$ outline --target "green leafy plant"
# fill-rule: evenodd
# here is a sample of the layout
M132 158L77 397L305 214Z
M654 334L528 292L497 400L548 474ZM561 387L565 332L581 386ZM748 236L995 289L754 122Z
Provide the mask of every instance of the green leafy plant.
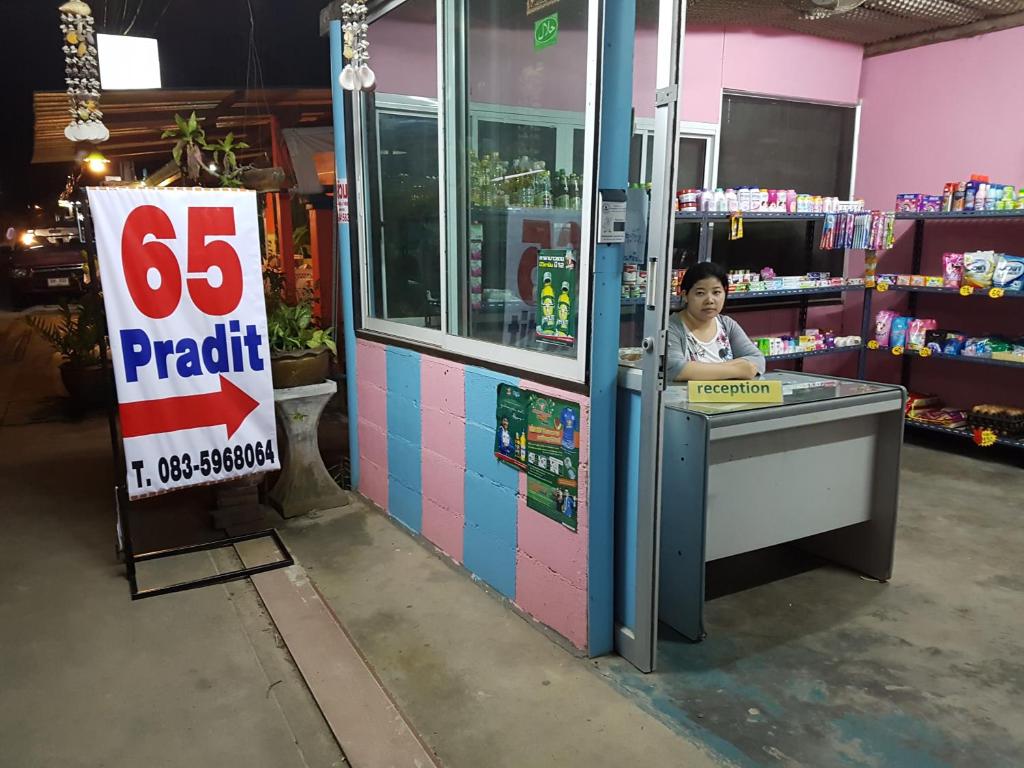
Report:
M317 350L325 348L336 354L337 348L333 336L333 330L318 328L314 323L311 304L307 301L292 305L277 300L272 306L268 306L268 324L269 342L272 352L291 352L305 350Z
M86 294L82 299L82 305L76 310L66 302L61 304L59 313L55 318L35 315L27 317L26 322L44 338L64 359L69 365L77 367L86 367L99 364L101 360L98 348L103 328L101 299L94 294Z
M243 141L236 141L231 131L225 137L218 141L205 144L205 148L213 152L213 160L218 169L212 173L219 179L223 187L243 187L242 174L252 166L239 166L235 152L244 149L248 149L250 145Z
M292 238L293 242L293 253L304 258L309 258L311 253L311 235L309 225L303 224L293 228Z
M172 150L172 156L174 161L190 180L198 183L203 166L202 149L207 148L205 131L200 125L194 110L187 120L176 114L174 119L177 127L163 131L161 138L172 138L176 140Z

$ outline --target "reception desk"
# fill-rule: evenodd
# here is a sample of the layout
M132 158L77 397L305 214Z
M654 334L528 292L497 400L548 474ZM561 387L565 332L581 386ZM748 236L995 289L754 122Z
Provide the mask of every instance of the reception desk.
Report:
M669 386L664 395L660 527L659 618L685 636L696 641L704 637L705 563L787 542L797 542L804 549L884 582L892 575L905 395L902 387L778 371L765 377L783 382L784 404L729 404L689 403L685 386ZM640 371L623 369L620 379L620 411L623 395L639 397Z

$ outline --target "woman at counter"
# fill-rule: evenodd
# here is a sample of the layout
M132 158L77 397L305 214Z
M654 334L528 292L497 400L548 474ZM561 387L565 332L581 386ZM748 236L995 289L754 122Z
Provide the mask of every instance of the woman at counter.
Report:
M685 304L683 309L671 317L668 327L667 373L669 381L712 380L750 380L765 372L765 358L736 321L721 315L728 292L728 280L725 270L719 265L709 262L702 262L687 270L682 283Z

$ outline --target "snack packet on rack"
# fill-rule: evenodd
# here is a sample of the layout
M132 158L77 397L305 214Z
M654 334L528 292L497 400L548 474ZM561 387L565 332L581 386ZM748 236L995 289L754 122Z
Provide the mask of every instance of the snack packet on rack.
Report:
M906 347L908 331L911 320L909 317L897 316L892 321L889 342L889 346L894 347Z
M1024 288L1024 257L1000 254L993 274L992 283L993 287L1002 288L1006 291L1013 292L1021 292Z
M937 320L933 319L923 319L919 318L911 320L908 328L906 345L908 349L915 350L920 350L924 348L928 331L932 331L937 329Z
M964 254L960 253L943 253L943 276L945 288L960 288L963 280L964 266Z
M957 333L948 333L941 352L945 355L956 356L961 355L967 340L965 335Z
M992 351L991 347L992 341L989 337L973 337L966 340L961 354L966 357L972 357L987 358L991 357Z
M884 347L889 346L892 324L897 315L896 312L889 310L882 310L877 313L875 327L875 339L879 346Z
M997 259L994 251L978 251L964 253L964 274L963 283L971 287L986 289L992 287L992 281Z

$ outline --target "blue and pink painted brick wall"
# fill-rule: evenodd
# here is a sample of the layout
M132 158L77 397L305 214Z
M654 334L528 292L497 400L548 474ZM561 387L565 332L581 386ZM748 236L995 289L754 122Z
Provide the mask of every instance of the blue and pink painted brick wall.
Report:
M575 646L585 650L587 641L589 436L589 400L585 397L472 366L466 366L403 349L360 340L357 345L358 394L359 400L360 492L417 535L422 536L472 574L514 602L523 611L568 639ZM507 383L581 404L578 532L573 532L527 507L525 475L497 461L493 453L497 384Z

